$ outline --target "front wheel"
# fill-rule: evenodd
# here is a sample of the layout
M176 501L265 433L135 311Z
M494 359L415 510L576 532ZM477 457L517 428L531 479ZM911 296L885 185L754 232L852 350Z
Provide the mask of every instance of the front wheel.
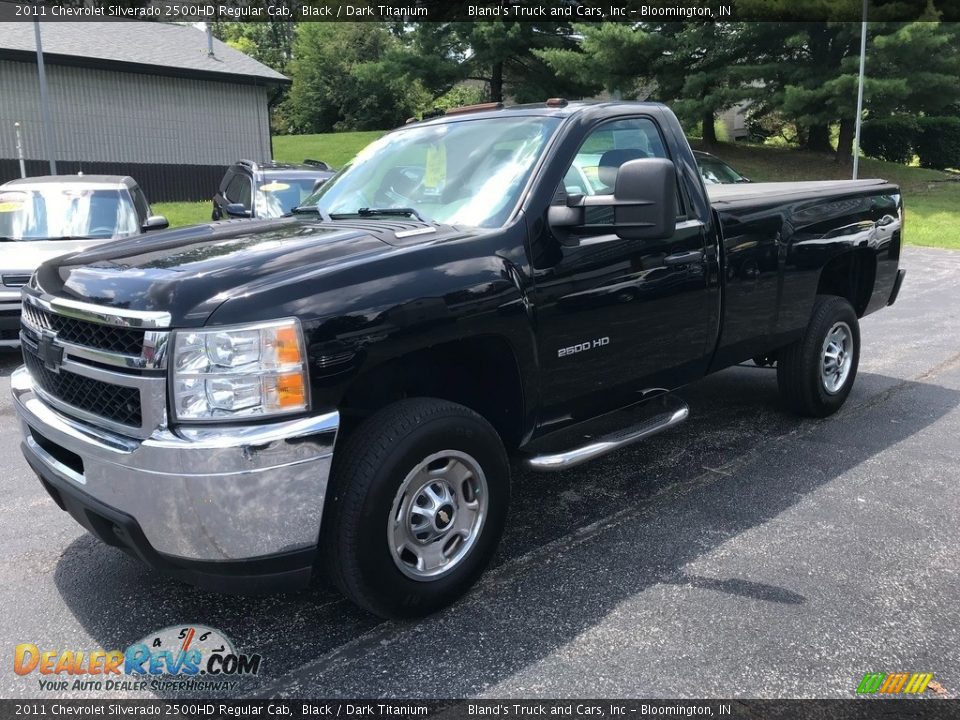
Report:
M338 588L355 603L381 616L390 618L423 616L455 601L475 582L492 557L504 527L509 499L509 466L501 440L490 424L470 409L447 401L421 398L396 402L368 418L335 454L334 474L323 525L323 544L329 572Z
M817 297L809 324L801 338L779 352L777 366L778 388L786 404L798 414L813 417L825 417L835 412L843 405L853 385L858 368L860 349L860 336L857 316L849 302L843 297L822 295Z

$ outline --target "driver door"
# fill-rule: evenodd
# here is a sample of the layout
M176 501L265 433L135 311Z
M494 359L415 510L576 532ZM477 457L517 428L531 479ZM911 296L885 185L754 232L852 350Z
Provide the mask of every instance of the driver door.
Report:
M678 187L678 214L675 235L665 239L623 240L613 233L580 237L578 242L562 244L548 227L545 232L554 249L547 266L536 270L535 281L544 424L565 424L641 400L649 388L673 388L703 374L706 363L706 341L708 336L707 289L703 223L687 216L683 196ZM619 166L631 160L650 157L670 159L660 131L652 117L611 120L596 126L585 138L568 168L554 203L564 203L571 194L612 194ZM587 222L593 224L613 223L612 207L589 207Z

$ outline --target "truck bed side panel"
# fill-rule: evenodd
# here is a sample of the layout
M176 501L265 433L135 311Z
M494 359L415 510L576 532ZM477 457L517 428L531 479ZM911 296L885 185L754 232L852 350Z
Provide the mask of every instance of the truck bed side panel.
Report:
M800 183L766 184L758 191L747 186L741 195L730 189L711 194L724 234L725 309L723 327L711 371L775 350L797 338L809 320L824 268L848 253L858 253L859 266L867 273L868 293L853 303L860 316L885 306L895 280L901 241L902 209L898 187L879 181L861 181L854 183Z

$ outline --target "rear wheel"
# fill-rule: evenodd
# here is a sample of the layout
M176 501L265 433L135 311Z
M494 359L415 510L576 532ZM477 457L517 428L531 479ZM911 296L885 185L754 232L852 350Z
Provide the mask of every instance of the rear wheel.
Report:
M859 363L860 339L858 320L853 308L844 297L822 295L817 297L809 324L801 338L779 352L777 365L778 385L782 397L789 407L802 416L825 417L835 412L843 405L854 383Z
M426 615L456 600L475 582L488 563L502 534L509 500L509 467L503 445L495 430L482 417L467 408L447 401L422 398L396 402L367 419L337 454L323 527L323 541L328 570L339 589L355 603L383 617L412 617Z

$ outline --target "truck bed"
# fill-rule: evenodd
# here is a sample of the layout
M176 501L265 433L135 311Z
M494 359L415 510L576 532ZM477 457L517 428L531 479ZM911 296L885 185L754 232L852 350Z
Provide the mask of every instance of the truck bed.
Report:
M878 186L889 185L894 192L897 187L882 179L855 180L748 183L707 185L706 190L712 205L718 209L731 208L758 201L769 202L796 199L801 199L806 196L822 200L827 195L834 195L867 190L876 192Z

